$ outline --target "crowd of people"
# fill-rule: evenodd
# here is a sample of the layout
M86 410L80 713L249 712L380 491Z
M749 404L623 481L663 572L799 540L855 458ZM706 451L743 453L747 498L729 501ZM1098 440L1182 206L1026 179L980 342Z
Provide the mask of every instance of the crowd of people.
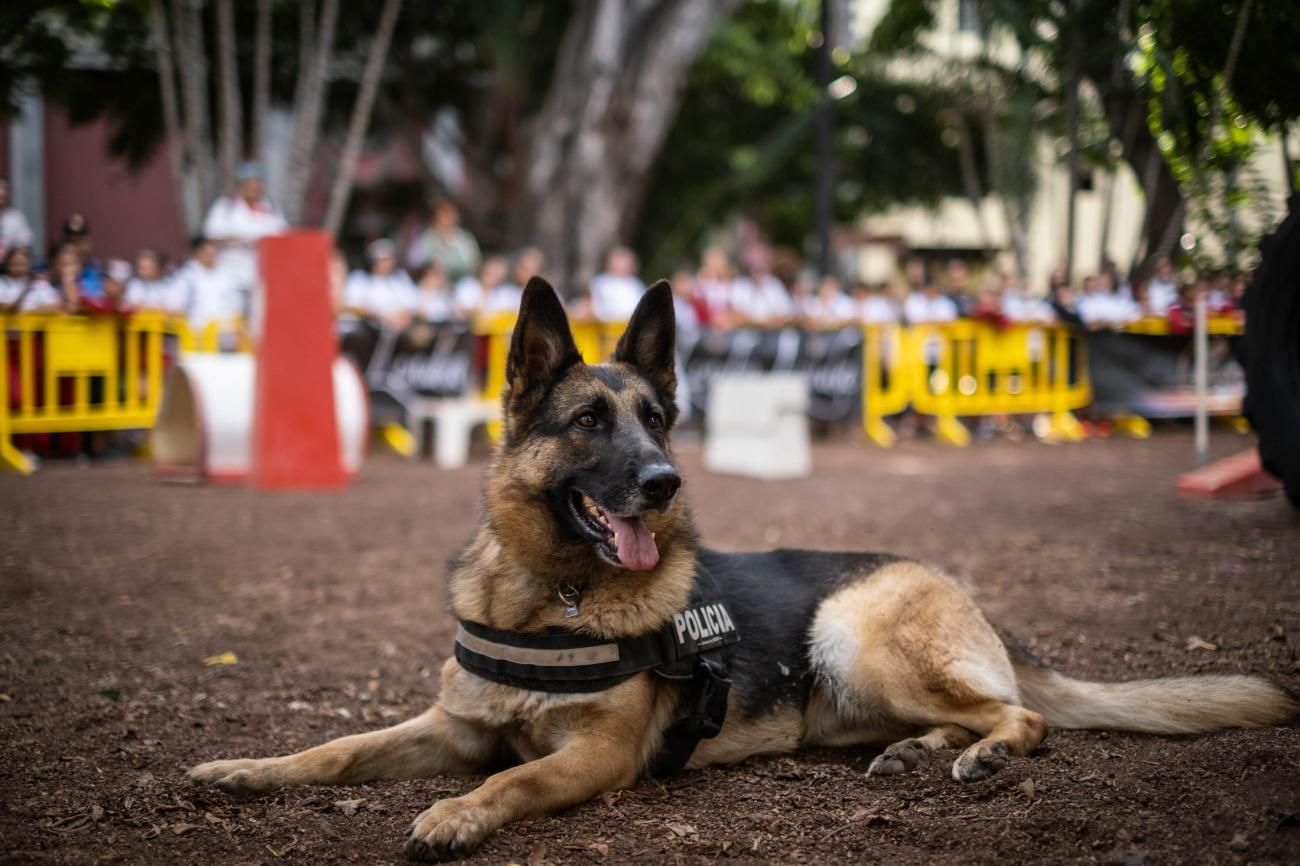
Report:
M1191 303L1200 292L1216 314L1238 309L1246 278L1223 270L1180 281L1170 260L1161 258L1148 281L1130 284L1111 262L1076 286L1058 268L1045 295L1033 292L1021 281L989 270L977 275L959 257L931 269L919 258L906 260L900 281L844 284L834 276L816 278L794 267L774 267L770 249L747 248L742 271L725 249L705 249L697 266L680 267L671 279L681 329L796 326L826 328L858 324L927 324L972 317L1000 323L1064 323L1091 329L1118 329L1145 317L1165 318L1174 332L1191 330ZM153 309L186 318L195 330L236 322L249 313L256 278L255 245L260 238L284 231L287 222L265 196L260 168L252 163L240 166L236 194L216 200L206 217L203 236L193 239L187 260L173 268L157 250L143 249L133 262L95 258L91 228L84 215L71 214L44 261L31 248L31 231L21 213L8 206L8 182L0 177L0 312L126 313ZM337 251L331 269L332 297L338 316L371 320L399 329L414 321L443 322L516 311L526 280L547 270L543 252L530 246L508 255L483 254L473 235L462 226L456 204L445 199L434 204L428 226L402 248L390 239L374 240L365 249L365 265L352 271ZM609 253L599 274L567 302L574 319L626 322L645 288L634 251L620 246Z

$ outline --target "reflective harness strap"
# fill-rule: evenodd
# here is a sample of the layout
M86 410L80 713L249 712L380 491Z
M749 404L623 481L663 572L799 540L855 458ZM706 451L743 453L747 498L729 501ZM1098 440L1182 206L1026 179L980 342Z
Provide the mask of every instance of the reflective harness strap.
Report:
M702 603L685 608L656 633L612 641L556 630L534 635L497 630L472 621L460 621L454 649L455 658L464 669L487 680L518 688L549 693L592 693L606 690L646 670L662 678L682 683L682 703L689 713L665 729L662 746L650 767L655 776L673 775L685 767L700 740L717 736L725 720L730 682L728 670L732 647L740 638L727 610L721 603Z

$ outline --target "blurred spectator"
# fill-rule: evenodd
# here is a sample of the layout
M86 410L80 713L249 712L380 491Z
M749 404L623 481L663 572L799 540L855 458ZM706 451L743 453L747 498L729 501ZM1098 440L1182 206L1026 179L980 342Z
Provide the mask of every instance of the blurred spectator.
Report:
M732 306L735 271L725 251L717 247L710 247L704 251L695 281L696 295L708 306L710 327L728 328L736 318Z
M103 293L103 274L98 261L93 258L93 242L88 221L81 213L73 213L68 216L63 225L62 232L62 244L64 248L71 247L79 261L80 271L78 276L79 296L83 299L96 298Z
M1195 282L1181 287L1179 291L1178 302L1170 307L1167 314L1170 334L1184 335L1191 334L1195 327L1195 300L1198 295L1207 296L1210 290L1210 282L1202 277L1198 277Z
M940 292L936 285L927 284L909 294L904 304L903 315L909 325L949 322L958 319L959 310L953 299Z
M973 305L976 300L969 276L969 269L965 261L957 258L950 258L946 266L946 277L943 292L958 305L959 309L967 305Z
M1049 324L1056 318L1049 301L1043 298L1031 296L1022 282L1017 279L1007 279L1002 294L1002 312L1011 322Z
M637 275L638 261L634 252L627 247L619 246L610 251L606 259L605 271L592 278L590 292L593 316L600 321L611 322L627 322L647 287Z
M102 291L98 296L84 299L82 306L84 312L99 314L123 314L131 312L134 307L127 300L127 285L132 273L130 264L124 260L112 259L106 264L103 275Z
M1068 282L1062 282L1053 286L1050 304L1058 320L1064 324L1076 327L1084 327L1084 321L1079 311L1078 299L1073 289Z
M1011 323L1011 318L1005 314L1003 303L1007 282L1005 277L999 274L986 277L983 286L972 299L968 313L970 318L991 323L998 327L1005 327Z
M222 197L213 202L204 222L203 233L218 249L218 265L240 296L241 308L256 283L256 243L263 237L280 234L288 228L285 219L264 195L264 179L261 165L255 162L244 162L238 168L236 175L237 185L235 195Z
M742 322L763 327L769 327L785 324L796 313L789 293L779 279L770 271L770 255L756 250L751 258L751 266L749 276L736 279L732 288L732 309Z
M76 245L72 243L62 243L51 258L49 278L52 285L61 297L61 303L67 312L79 312L85 299L89 296L85 289L82 279L83 275L83 267Z
M243 311L243 300L239 286L234 281L231 271L218 266L218 250L215 242L201 236L191 242L191 258L175 275L175 303L186 315L193 330L200 336L207 327L215 323L220 327L223 347L230 345L229 339L236 329L236 321Z
M691 333L708 326L710 312L707 304L699 295L695 278L688 267L681 267L671 276L670 285L672 290L675 316L677 327L680 332Z
M477 275L467 276L456 282L454 290L454 302L461 315L468 318L480 313L486 315L517 312L522 298L522 287L508 281L508 264L504 257L493 255L483 259Z
M126 283L126 301L134 307L171 313L183 313L183 309L174 294L174 283L163 275L164 261L160 253L155 250L147 248L140 251L136 260L134 275Z
M10 185L7 177L0 176L0 257L6 257L11 250L21 247L30 247L33 239L32 231L24 214L10 205Z
M806 313L813 326L826 328L842 326L858 319L856 306L853 300L842 290L840 281L832 275L826 275L820 281L815 292L807 304Z
M1109 277L1103 274L1085 277L1082 296L1078 303L1078 311L1085 325L1091 329L1119 329L1142 317L1142 313L1128 296L1122 296L1111 288Z
M52 312L61 309L61 296L44 278L33 274L33 263L30 249L24 245L9 248L3 259L3 272L0 276L0 314L19 312Z
M1179 301L1179 291L1177 280L1172 263L1168 257L1161 256L1157 261L1154 273L1147 284L1147 304L1144 312L1148 315L1164 317L1170 308Z
M479 267L481 256L479 247L474 237L460 225L459 211L455 203L448 199L440 199L434 205L429 227L416 238L407 253L407 265L414 271L420 271L435 263L439 266L449 282L454 285L464 278L473 275Z
M897 324L900 318L900 312L897 304L892 295L891 286L883 282L869 286L863 283L859 283L854 286L853 295L858 321L864 324Z
M1209 283L1207 298L1207 305L1210 313L1222 313L1231 311L1234 307L1232 288L1232 274L1226 268L1215 271Z
M371 267L367 271L357 270L349 275L344 287L344 306L360 315L400 329L406 326L415 310L417 295L416 287L406 272L397 266L396 247L392 241L382 239L371 242L365 251Z
M456 307L450 285L440 267L435 264L427 268L417 284L417 293L414 308L415 318L427 322L446 322L460 317Z

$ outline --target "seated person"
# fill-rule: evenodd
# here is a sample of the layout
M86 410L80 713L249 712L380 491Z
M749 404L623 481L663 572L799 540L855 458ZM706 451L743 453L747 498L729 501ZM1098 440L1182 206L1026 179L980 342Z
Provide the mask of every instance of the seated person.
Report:
M4 257L0 275L0 314L9 314L23 312L54 312L62 309L62 297L44 277L33 274L31 251L28 247L18 246L10 249Z
M857 317L857 310L853 299L842 290L840 282L835 276L827 275L822 278L814 294L807 299L805 313L811 326L822 328L839 327L855 321Z
M900 317L898 306L894 300L891 288L887 283L877 283L870 286L864 283L856 283L853 290L853 298L856 308L858 321L863 324L897 324Z
M428 322L447 322L458 318L453 295L441 265L435 262L427 268L417 284L417 294L413 313L417 319Z
M349 276L343 288L344 307L361 316L398 329L404 328L409 322L414 311L417 298L416 287L406 272L397 266L396 247L390 240L382 239L371 243L366 251L370 264L369 271L355 270Z

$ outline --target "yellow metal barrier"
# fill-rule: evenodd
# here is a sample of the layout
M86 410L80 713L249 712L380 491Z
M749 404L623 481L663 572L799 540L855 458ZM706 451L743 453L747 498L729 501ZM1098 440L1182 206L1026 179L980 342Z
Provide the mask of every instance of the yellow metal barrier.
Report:
M253 351L252 338L242 317L235 317L227 319L209 321L196 336L194 350L205 352L235 351L242 353L249 353Z
M1244 321L1240 316L1229 314L1210 314L1207 319L1207 333L1213 336L1240 336L1244 330ZM1122 332L1142 335L1167 336L1172 334L1167 317L1147 317L1131 323L1124 328Z
M190 349L195 342L183 320L146 312L125 318L90 318L48 314L23 314L0 318L0 334L4 334L4 347L0 354L0 464L27 473L33 470L28 459L11 444L12 434L103 431L152 427L162 394L165 352Z
M501 399L505 386L505 367L516 317L514 313L503 313L477 319L474 323L474 333L487 338L487 358L480 395L481 399L494 402ZM575 321L570 324L575 342L585 362L593 364L599 363L610 357L625 327L624 323L604 323L592 321ZM487 429L493 440L500 436L501 422L496 420L488 422Z
M986 322L964 320L949 323L914 326L909 329L907 352L912 371L910 399L916 411L936 417L936 436L954 445L967 445L970 434L957 417L1022 414L1046 414L1050 420L1049 436L1074 441L1083 437L1081 427L1071 412L1090 403L1091 393L1083 340L1069 328L1017 324L1003 329Z
M862 383L863 387L862 420L865 434L872 442L883 447L891 447L896 439L893 429L884 421L885 417L903 412L910 403L911 381L912 372L908 355L910 342L908 333L901 327L896 325L866 325L863 329Z

